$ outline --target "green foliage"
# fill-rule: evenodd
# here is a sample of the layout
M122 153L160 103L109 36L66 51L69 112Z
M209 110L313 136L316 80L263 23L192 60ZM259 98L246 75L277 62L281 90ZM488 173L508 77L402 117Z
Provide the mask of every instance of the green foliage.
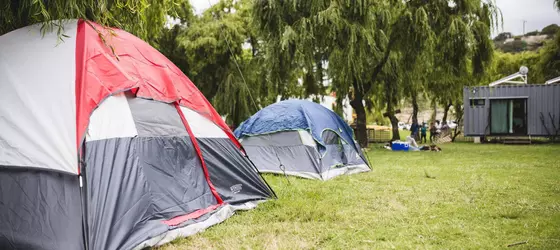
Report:
M242 1L222 0L208 9L200 16L195 16L191 13L185 12L180 24L165 30L163 36L159 39L162 53L172 60L190 78L217 110L220 114L225 115L228 123L235 126L256 112L259 108L276 101L277 95L274 91L269 91L269 82L266 78L267 69L263 64L265 54L261 50L251 19L251 4L250 0Z
M547 41L543 47L537 51L526 51L516 54L497 52L495 54L495 59L492 64L488 66L488 71L478 84L485 85L491 82L517 72L521 66L527 66L529 69L529 83L540 84L544 83L547 80L560 76L560 30L553 40ZM475 85L478 83L472 83L468 85Z
M180 69L189 77L190 62L185 49L181 44L178 38L184 31L184 27L180 25L176 25L168 29L164 29L164 30L159 38L159 51L169 59Z
M542 29L541 34L543 34L547 35L552 36L559 32L560 31L560 27L556 24L552 24L547 26Z
M536 36L541 34L538 30L534 30L536 31L529 32L524 35L526 36Z
M498 25L501 18L499 11L493 1L465 1L452 7L447 7L447 1L438 2L438 6L432 8L434 20L433 28L437 38L437 49L433 51L434 65L428 71L426 90L434 103L445 107L452 103L461 103L463 86L472 84L479 81L481 77L485 75L489 64L492 62L494 54L493 43L489 38L492 27ZM498 36L497 40L507 39L510 34L505 33Z
M94 21L103 25L121 28L136 35L152 44L156 44L154 38L159 37L161 31L167 20L167 16L178 17L181 11L189 10L190 6L186 0L51 0L47 1L41 0L31 0L11 1L3 0L0 4L0 35L22 27L37 23L43 23L43 30L46 31L56 29L60 36L63 32L62 25L63 20L77 18Z
M208 99L212 100L218 91L221 83L226 82L234 76L233 72L237 70L235 64L235 57L240 57L243 50L242 45L246 37L243 23L239 15L231 12L234 7L231 1L221 1L204 12L202 16L194 20L183 33L177 39L181 42L181 46L185 48L186 53L185 57L189 57L189 67L188 71L191 78Z
M493 40L496 42L503 42L508 39L513 37L513 35L509 32L504 32L499 34L498 33L498 37L497 35Z
M386 126L390 126L391 124L390 120L387 118L383 116L384 111L379 109L374 109L366 111L367 115L367 124L373 124Z
M553 40L548 41L544 47L539 51L540 58L537 64L535 64L537 68L537 73L542 79L541 83L547 80L560 76L560 29Z
M387 46L388 36L384 34L378 34L378 27L386 25L389 21L386 2L382 2L370 0L350 1L326 1L318 0L310 1L288 0L284 1L276 0L259 0L254 2L253 11L253 16L263 40L263 44L266 51L265 63L270 69L267 77L272 82L273 88L278 90L279 95L284 97L293 95L290 91L296 89L298 84L293 79L303 79L304 92L299 95L303 97L315 94L325 94L324 80L326 75L330 78L333 90L337 92L338 100L338 105L342 105L342 100L353 93L354 97L358 96L360 101L350 102L361 107L357 112L358 116L363 122L358 124L358 131L365 131L365 112L361 101L364 95L368 94L374 81L371 77L370 69L375 66L375 61L380 60L384 57L379 48Z
M492 58L493 48L490 38L490 28L499 22L499 13L493 1L467 0L450 3L446 0L424 1L363 0L359 1L326 0L298 1L260 0L254 3L254 18L268 52L266 60L271 69L270 78L279 89L285 89L299 69L303 69L301 77L305 83L306 95L321 92L323 70L324 61L328 62L326 73L332 81L332 88L341 97L349 96L358 116L358 136L365 125L366 118L362 101L370 110L375 106L383 106L390 114L404 95L417 95L424 90L423 85L429 81L445 82L455 88L432 87L436 95L451 97L445 92L461 93L459 85L455 79L471 75L481 75Z
M507 76L519 71L521 66L527 66L529 69L529 83L543 83L545 80L537 68L538 62L540 57L538 53L532 52L525 52L514 54L509 53L495 52L495 58L491 65L489 65L487 73L482 78L478 83L480 85L485 85L489 84L489 83ZM476 85L476 83L472 83L468 85Z
M261 35L263 44L262 49L266 55L264 62L269 69L267 76L274 90L277 90L279 95L286 97L290 96L303 97L315 94L324 94L325 88L323 84L325 76L326 61L325 44L328 34L333 34L331 29L336 25L329 27L329 23L333 24L339 20L341 13L336 5L328 6L328 2L314 1L254 1L253 10L253 19L256 24L257 31ZM297 89L298 85L303 85L303 93ZM298 78L303 80L301 84L297 82Z
M503 52L508 53L517 53L522 52L527 50L527 44L525 41L519 40L514 40L513 42L507 43L504 44L500 46L500 48Z

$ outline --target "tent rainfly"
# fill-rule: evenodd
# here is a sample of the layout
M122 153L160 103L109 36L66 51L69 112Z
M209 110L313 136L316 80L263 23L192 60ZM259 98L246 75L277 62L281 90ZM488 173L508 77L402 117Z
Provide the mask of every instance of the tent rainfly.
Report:
M235 130L235 134L240 140L247 153L260 172L286 174L313 179L327 180L340 175L364 172L371 170L358 144L354 141L352 129L337 115L330 110L316 103L302 100L285 100L271 105L259 111L243 123L239 128Z
M251 209L259 202L274 197L273 193L244 154L232 132L193 83L163 55L143 41L124 31L116 29L110 30L94 23L78 20L70 20L63 23L65 37L61 43L56 32L41 33L41 25L28 26L0 36L0 249L139 249L163 244L179 237L186 237L227 219L237 209Z

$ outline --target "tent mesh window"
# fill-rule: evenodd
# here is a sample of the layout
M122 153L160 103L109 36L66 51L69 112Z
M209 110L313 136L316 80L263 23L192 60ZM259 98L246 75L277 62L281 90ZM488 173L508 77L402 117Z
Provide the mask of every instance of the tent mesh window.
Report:
M344 146L347 144L338 134L331 130L325 130L322 134L322 138L325 145L325 152L323 153L324 157L322 158L329 158L330 165L331 168L336 167L344 166L346 162L346 158Z
M325 130L322 134L322 138L326 146L327 145L341 145L346 144L345 141L340 138L338 134L331 130Z

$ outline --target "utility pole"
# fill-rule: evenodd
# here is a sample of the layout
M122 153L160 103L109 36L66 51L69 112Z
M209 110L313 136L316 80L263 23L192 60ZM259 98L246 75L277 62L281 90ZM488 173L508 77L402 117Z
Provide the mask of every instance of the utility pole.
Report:
M522 20L523 24L523 36L525 36L525 24L528 22L526 20Z

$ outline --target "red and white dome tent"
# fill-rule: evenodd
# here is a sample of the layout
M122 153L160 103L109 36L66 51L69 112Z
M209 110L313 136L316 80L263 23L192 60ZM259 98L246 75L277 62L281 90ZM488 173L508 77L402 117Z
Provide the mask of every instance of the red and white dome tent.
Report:
M253 208L256 202L274 197L273 192L246 157L231 131L211 105L190 80L169 60L145 42L122 30L106 28L83 20L64 21L64 37L61 43L56 32L41 33L41 24L29 26L0 36L0 249L135 249L162 244L179 237L186 237L224 220L235 210Z

